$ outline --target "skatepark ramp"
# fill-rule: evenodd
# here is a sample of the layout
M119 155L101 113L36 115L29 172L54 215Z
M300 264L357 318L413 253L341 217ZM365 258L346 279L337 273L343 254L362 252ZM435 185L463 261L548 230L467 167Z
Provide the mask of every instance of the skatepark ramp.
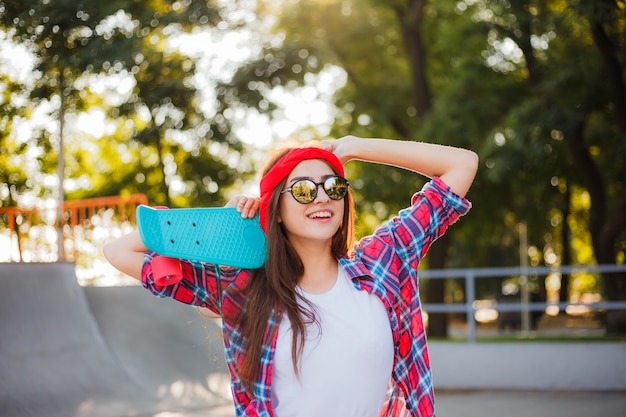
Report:
M169 300L159 300L139 286L103 288L78 286L72 263L2 263L0 270L0 417L234 417L218 321L202 316L195 308ZM535 411L545 405L566 411L549 415L569 417L587 415L624 416L626 381L626 342L565 343L469 343L429 342L440 415L495 417L512 414L512 405L532 397L532 393L557 392L556 397L548 395L534 408L525 403L518 408L526 411L523 417L546 415ZM587 412L590 397L605 411ZM481 401L479 406L473 408L465 403L473 395ZM460 395L467 390L485 390L486 395L473 394Z
M229 396L228 382L221 344L219 323L203 316L195 309L169 300L158 300L140 287L84 288L77 285L73 263L7 263L0 266L0 417L28 417L32 416L61 417L75 416L104 417L139 416L185 415L185 410L214 410L217 406L232 416L232 401ZM205 415L219 416L214 411Z

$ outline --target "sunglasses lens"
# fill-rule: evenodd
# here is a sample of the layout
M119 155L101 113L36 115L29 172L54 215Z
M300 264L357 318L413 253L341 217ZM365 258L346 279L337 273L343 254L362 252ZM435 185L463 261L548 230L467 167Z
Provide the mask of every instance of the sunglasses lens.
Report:
M303 179L294 183L287 189L281 192L290 192L296 201L303 204L307 204L313 202L317 195L319 185L323 185L324 190L330 199L335 200L340 200L344 198L348 190L348 182L343 178L339 176L330 176L322 183L316 183L309 179Z
M317 188L316 184L312 181L308 180L301 180L294 183L291 187L291 193L295 199L299 202L304 204L312 202L315 198L317 194Z
M329 197L334 200L340 200L344 198L347 192L348 188L348 184L346 180L341 177L337 176L333 176L326 179L323 186L325 191Z

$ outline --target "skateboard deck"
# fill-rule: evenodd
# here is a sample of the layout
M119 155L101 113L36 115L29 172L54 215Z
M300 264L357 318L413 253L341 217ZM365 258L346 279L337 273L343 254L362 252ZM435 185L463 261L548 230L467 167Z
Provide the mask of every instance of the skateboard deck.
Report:
M266 238L260 224L258 215L251 219L244 219L235 208L190 208L161 210L140 204L136 211L138 230L142 240L147 248L161 255L174 258L205 262L239 268L252 269L261 267L265 263L267 247Z

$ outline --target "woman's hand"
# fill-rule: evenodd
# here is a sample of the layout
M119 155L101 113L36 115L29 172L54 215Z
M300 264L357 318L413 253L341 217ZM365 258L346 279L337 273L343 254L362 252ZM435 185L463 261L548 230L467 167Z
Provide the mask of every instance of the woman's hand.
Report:
M256 214L258 210L260 202L260 199L256 197L252 197L244 195L238 195L229 201L224 207L232 207L236 208L243 218L253 218Z
M323 140L320 142L324 149L334 153L338 158L342 164L344 164L354 158L353 152L356 142L361 139L355 136L349 135L335 140Z

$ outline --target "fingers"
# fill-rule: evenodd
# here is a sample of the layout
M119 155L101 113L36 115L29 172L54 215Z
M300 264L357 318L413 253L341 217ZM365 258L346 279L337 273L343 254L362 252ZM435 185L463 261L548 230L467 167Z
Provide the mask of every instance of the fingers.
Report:
M321 146L326 150L330 152L334 152L335 148L335 141L333 140L323 140L321 141L320 142Z
M260 202L260 199L243 195L236 197L235 196L236 208L243 218L253 218L256 214L258 210Z
M339 139L331 140L324 140L320 141L323 148L335 154L343 165L351 159L349 153L352 147L351 142L355 136L345 136Z

